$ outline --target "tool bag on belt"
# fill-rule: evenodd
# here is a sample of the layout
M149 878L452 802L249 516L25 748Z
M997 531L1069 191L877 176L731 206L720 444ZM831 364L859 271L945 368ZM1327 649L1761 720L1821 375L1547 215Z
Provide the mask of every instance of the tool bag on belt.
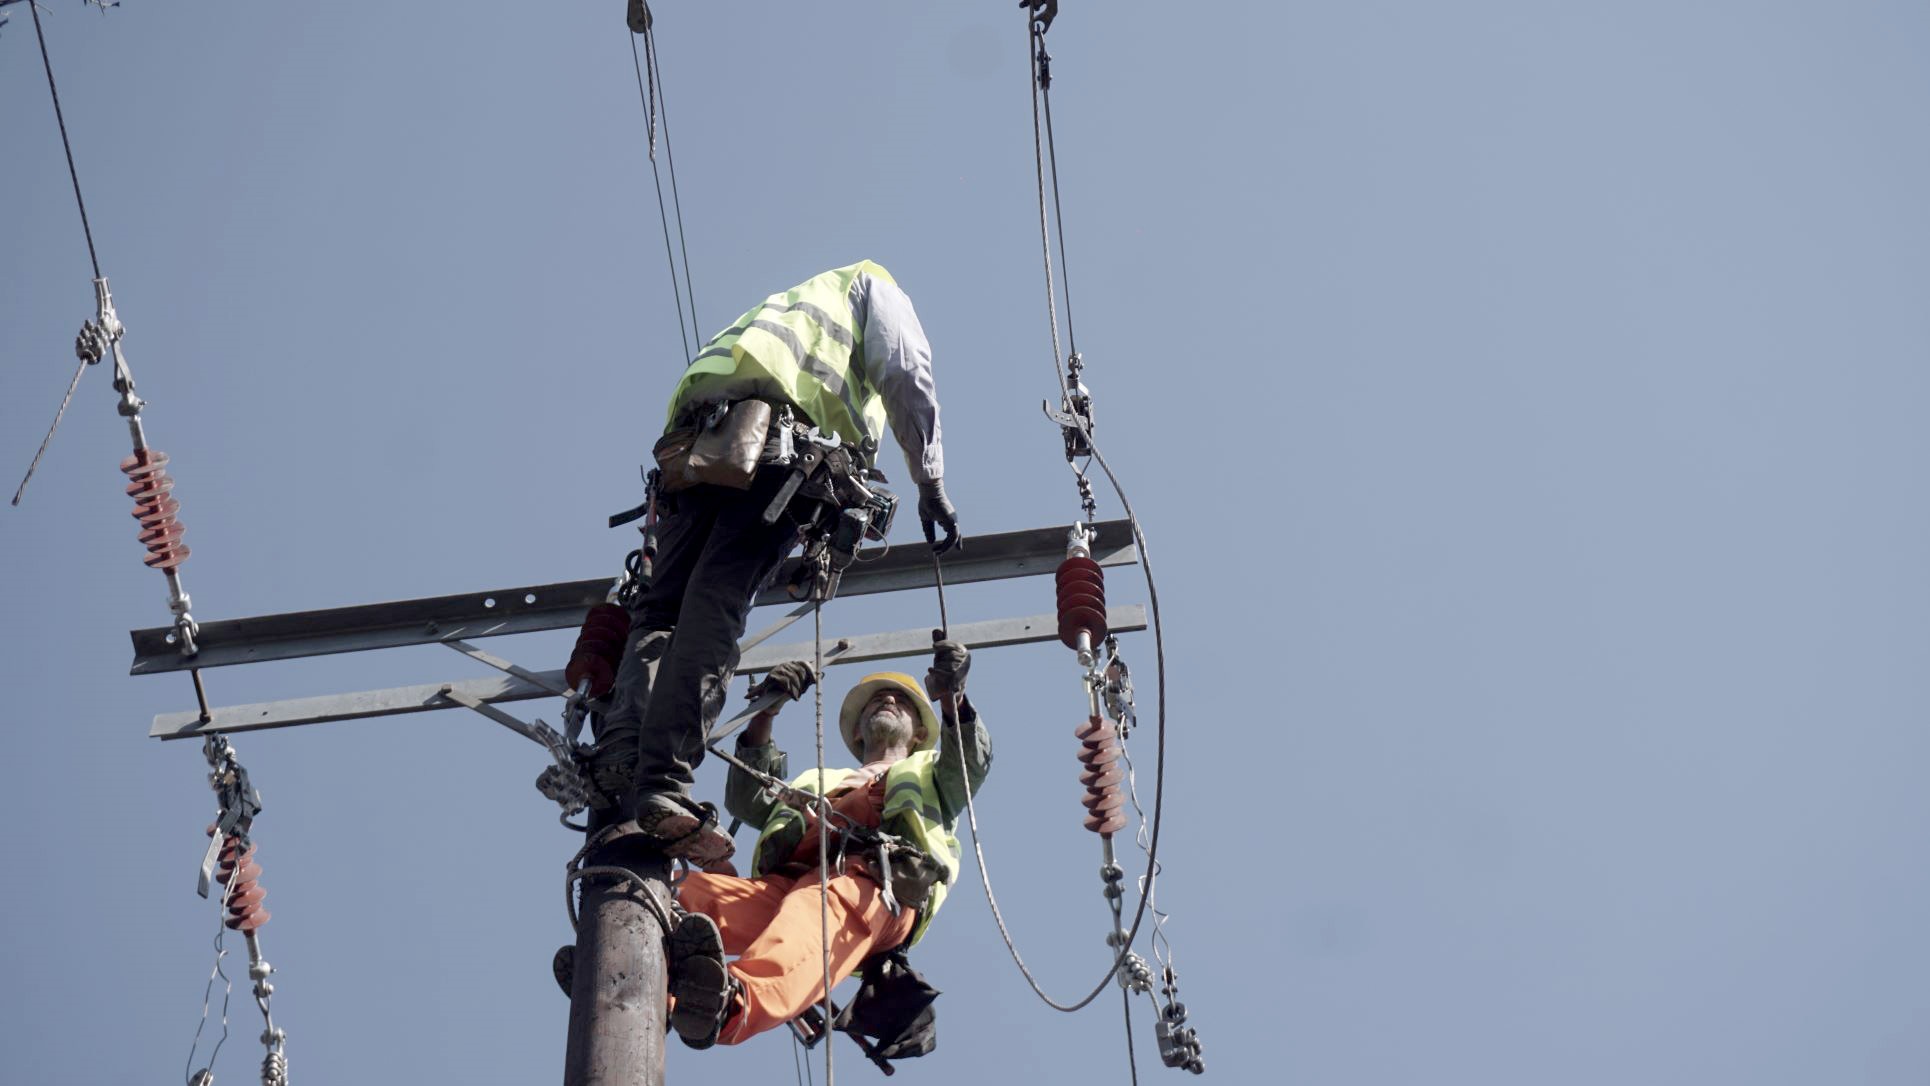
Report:
M661 437L652 450L661 472L661 488L666 495L702 483L747 490L753 479L771 429L773 405L761 400L750 399L727 404L713 404L703 408L694 425L675 428Z
M863 1034L873 1040L866 1053L876 1061L924 1056L936 1048L935 1000L941 993L910 965L903 947L875 956L863 964L859 992L834 1021L833 1029Z

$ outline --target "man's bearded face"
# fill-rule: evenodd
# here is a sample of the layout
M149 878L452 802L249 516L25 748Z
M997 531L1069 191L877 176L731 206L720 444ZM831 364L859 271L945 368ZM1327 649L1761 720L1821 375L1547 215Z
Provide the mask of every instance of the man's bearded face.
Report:
M909 746L914 736L917 720L905 695L895 690L886 689L880 691L868 700L860 716L859 727L860 736L867 750L881 751L892 746Z

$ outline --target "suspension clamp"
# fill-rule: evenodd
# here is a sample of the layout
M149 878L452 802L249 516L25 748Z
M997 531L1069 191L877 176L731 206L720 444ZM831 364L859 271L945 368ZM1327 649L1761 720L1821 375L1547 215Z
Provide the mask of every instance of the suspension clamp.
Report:
M1184 1069L1195 1074L1202 1074L1204 1070L1202 1045L1195 1029L1187 1026L1188 1014L1185 1005L1178 1000L1177 975L1170 965L1164 969L1162 988L1166 1001L1156 1024L1156 1037L1162 1061L1165 1066Z
M1067 461L1071 461L1093 455L1090 436L1095 424L1091 391L1081 381L1083 362L1081 352L1073 352L1068 361L1067 379L1060 408L1056 410L1047 403L1041 405L1044 413L1062 428Z
M237 852L245 852L250 842L248 834L252 821L263 810L260 795L251 783L247 771L236 759L232 746L224 736L211 735L204 742L203 753L210 767L209 783L218 796L219 814L211 833L211 841L201 864L197 892L203 898L208 898L217 860L223 844L232 838L236 842Z

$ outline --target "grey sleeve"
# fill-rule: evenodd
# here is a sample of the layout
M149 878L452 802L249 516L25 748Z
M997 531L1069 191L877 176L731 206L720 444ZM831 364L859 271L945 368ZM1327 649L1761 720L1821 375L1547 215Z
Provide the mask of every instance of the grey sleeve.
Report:
M863 291L862 367L866 379L883 399L890 427L904 454L913 481L920 484L941 478L944 472L938 400L933 376L930 344L906 293L892 282L867 274L860 276L857 286Z
M967 786L974 797L989 772L992 756L990 735L982 719L968 701L961 697L959 729L955 730L949 722L941 723L942 733L935 775L942 811L947 821L954 820L966 810Z
M764 792L764 785L760 780L736 766L730 766L725 789L725 808L732 816L761 831L775 804ZM745 745L740 741L736 748L737 757L763 772L781 779L788 779L788 756L773 743L751 746Z

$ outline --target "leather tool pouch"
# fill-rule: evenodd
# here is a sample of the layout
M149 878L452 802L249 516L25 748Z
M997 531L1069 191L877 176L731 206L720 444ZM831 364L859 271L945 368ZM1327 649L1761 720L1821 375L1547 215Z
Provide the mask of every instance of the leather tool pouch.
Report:
M890 887L893 897L903 906L921 910L927 907L933 885L946 881L944 868L920 850L903 846L890 849ZM868 865L874 880L881 881L876 862L867 857Z
M698 426L673 429L657 442L653 451L662 474L662 488L668 494L702 483L742 490L750 486L770 430L772 406L761 400L743 400L709 412Z

